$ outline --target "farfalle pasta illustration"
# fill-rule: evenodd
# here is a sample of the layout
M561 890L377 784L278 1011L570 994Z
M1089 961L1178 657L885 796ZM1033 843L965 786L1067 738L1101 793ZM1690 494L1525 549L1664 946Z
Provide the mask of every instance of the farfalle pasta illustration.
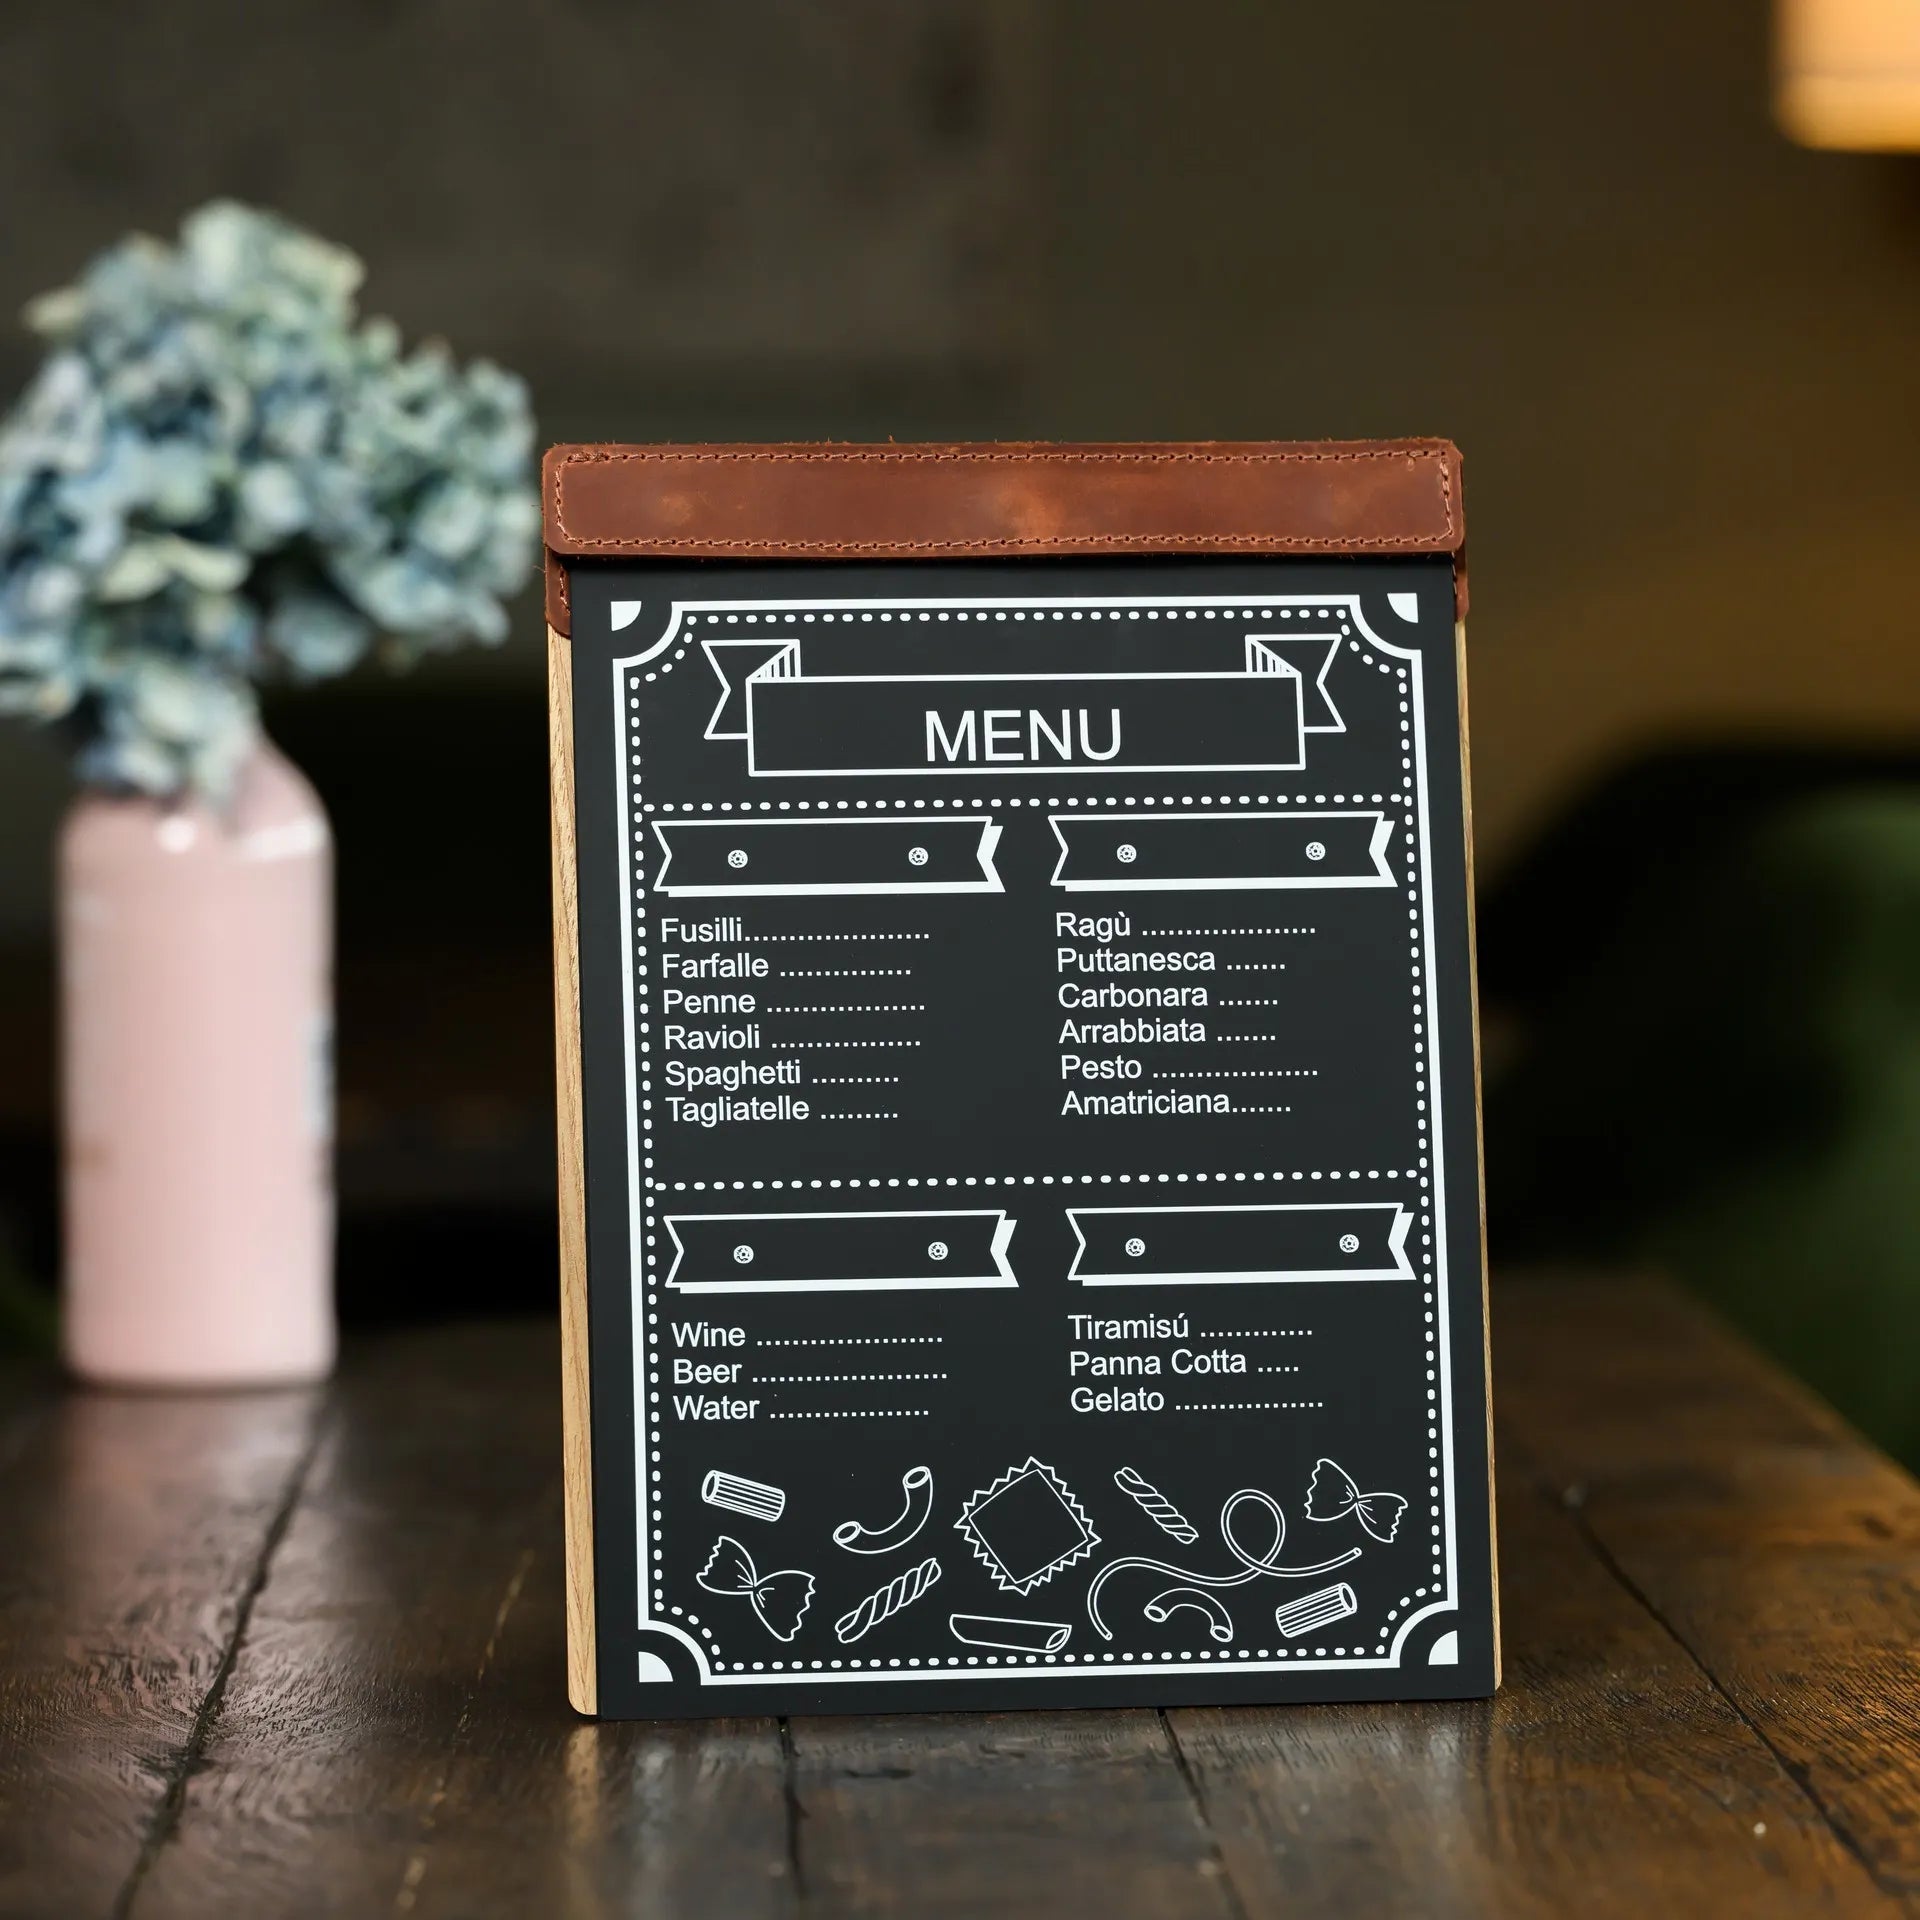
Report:
M1392 1543L1407 1506L1406 1498L1390 1492L1361 1493L1355 1480L1333 1460L1322 1456L1316 1463L1306 1499L1306 1518L1318 1522L1330 1522L1355 1513L1368 1536L1382 1543Z
M796 1637L813 1597L816 1578L803 1570L782 1570L760 1576L747 1549L733 1537L720 1535L696 1578L700 1587L716 1595L748 1597L759 1620L775 1638L788 1643Z

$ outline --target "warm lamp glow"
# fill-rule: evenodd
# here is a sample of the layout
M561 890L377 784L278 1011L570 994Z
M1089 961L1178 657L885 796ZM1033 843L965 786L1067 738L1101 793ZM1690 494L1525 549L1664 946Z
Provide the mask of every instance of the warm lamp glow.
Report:
M1920 0L1776 0L1776 117L1792 139L1811 147L1881 151L1920 150Z

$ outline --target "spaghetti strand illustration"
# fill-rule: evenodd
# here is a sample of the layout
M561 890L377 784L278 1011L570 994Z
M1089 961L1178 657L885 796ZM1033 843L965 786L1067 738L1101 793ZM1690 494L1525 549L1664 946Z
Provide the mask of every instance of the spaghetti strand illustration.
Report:
M1148 1569L1190 1586L1219 1590L1234 1588L1261 1577L1306 1578L1330 1572L1359 1558L1361 1550L1356 1547L1332 1558L1305 1566L1287 1566L1280 1561L1286 1538L1286 1520L1277 1502L1261 1490L1243 1489L1230 1496L1221 1509L1218 1527L1228 1551L1240 1564L1240 1572L1224 1575L1203 1574L1144 1556L1128 1556L1108 1563L1095 1577L1089 1589L1087 1603L1090 1620L1103 1639L1114 1638L1100 1612L1100 1596L1105 1585L1116 1573L1135 1568ZM1250 1501L1265 1509L1273 1524L1273 1540L1263 1555L1248 1552L1235 1534L1234 1521L1239 1508Z

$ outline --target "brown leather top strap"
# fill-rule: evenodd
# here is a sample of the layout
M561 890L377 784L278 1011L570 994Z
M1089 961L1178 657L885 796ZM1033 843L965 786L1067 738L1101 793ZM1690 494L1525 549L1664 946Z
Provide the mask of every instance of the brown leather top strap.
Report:
M1114 554L1432 554L1453 556L1464 602L1460 456L1446 440L1308 443L559 446L547 452L544 470L545 532L549 551L564 556L783 559L1031 557ZM567 631L563 571L549 568L549 618Z

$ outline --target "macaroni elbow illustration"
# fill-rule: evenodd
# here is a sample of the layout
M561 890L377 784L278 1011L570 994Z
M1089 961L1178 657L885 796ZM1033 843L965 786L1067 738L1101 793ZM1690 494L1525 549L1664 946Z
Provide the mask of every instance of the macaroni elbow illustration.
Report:
M1146 1618L1157 1625L1166 1624L1172 1614L1184 1608L1190 1608L1207 1616L1209 1637L1220 1643L1230 1642L1234 1634L1232 1618L1223 1604L1211 1595L1191 1587L1176 1587L1159 1594L1145 1604L1143 1611Z
M856 1521L845 1522L835 1528L832 1537L835 1543L848 1551L865 1554L881 1554L908 1544L920 1533L931 1515L933 1500L932 1473L927 1466L916 1466L902 1476L903 1507L901 1513L883 1528L871 1529Z

